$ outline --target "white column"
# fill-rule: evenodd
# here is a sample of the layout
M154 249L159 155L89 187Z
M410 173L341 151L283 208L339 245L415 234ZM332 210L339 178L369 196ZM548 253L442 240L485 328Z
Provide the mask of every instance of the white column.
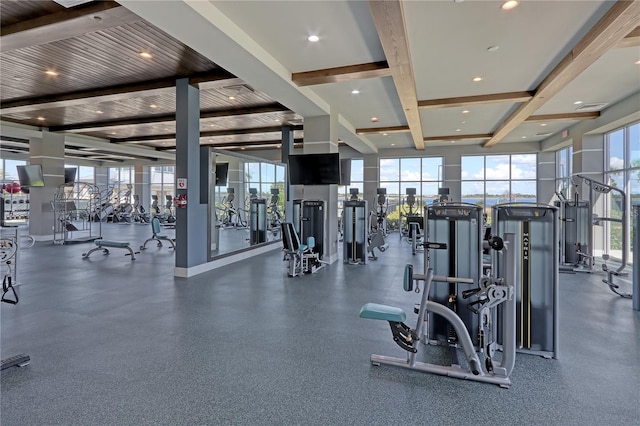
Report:
M30 209L29 232L36 240L53 240L54 213L51 205L58 186L64 184L64 135L42 131L42 138L30 138L29 145L30 165L42 165L45 187L30 187Z
M338 185L315 185L304 187L304 200L324 200L326 212L324 227L324 253L323 260L330 263L335 262L338 258ZM305 117L304 122L304 139L303 154L326 153L338 153L338 139L337 135L338 125L338 117L336 113L327 116Z

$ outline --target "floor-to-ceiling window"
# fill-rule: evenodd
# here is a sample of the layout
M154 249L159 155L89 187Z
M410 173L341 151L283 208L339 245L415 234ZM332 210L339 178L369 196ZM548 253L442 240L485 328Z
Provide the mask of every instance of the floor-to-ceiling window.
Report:
M621 218L623 214L632 219L631 205L640 204L640 122L610 132L605 135L605 180L608 184L624 191L627 195L627 202L623 205L621 196L613 190L607 198L605 207L607 216L614 218ZM623 235L621 223L611 222L605 227L608 237L604 240L609 242L609 247L605 247L605 251L615 255L622 249L622 242L624 238L633 241L631 232ZM629 257L632 253L632 244L629 244Z
M172 201L175 194L175 166L152 166L150 169L150 195L152 198L151 205L153 205L153 196L157 196L158 209L163 212L163 206L166 206L167 202L167 197L171 197Z
M567 147L556 152L556 192L562 195L566 198L571 198L573 195L572 190L573 186L571 182L572 170L573 160L572 162L573 154L573 147Z
M271 189L278 189L278 207L280 211L284 211L284 207L286 200L284 189L285 181L285 166L263 162L244 162L245 178L245 194L249 195L249 189L254 187L257 191L257 197L271 200ZM242 206L244 201L238 205Z
M400 214L416 213L421 214L424 205L436 200L438 196L438 189L441 185L443 161L442 157L413 157L409 158L388 158L380 159L380 187L386 188L389 206L387 215L389 227L397 230ZM414 188L416 202L414 206L407 205L407 188Z
M134 182L134 169L131 165L127 167L110 167L108 170L108 177L109 187L112 191L111 201L115 204L126 203L132 203L132 186ZM127 192L129 195L127 198Z
M537 154L513 154L509 155L461 156L461 201L484 206L489 221L491 217L491 207L496 204L510 202L537 202Z
M5 220L19 219L22 220L28 218L29 206L29 198L27 193L21 189L19 191L19 179L16 166L23 166L27 164L25 160L0 159L0 176L2 184L0 191L4 200Z

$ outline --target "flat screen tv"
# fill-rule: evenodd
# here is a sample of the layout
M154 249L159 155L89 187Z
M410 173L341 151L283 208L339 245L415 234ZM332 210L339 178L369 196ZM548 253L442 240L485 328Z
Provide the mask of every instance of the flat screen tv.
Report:
M65 180L65 184L71 184L75 183L77 168L73 167L74 168L65 168L65 172L64 174Z
M18 165L20 166L16 166L19 179L21 186L38 187L43 187L45 186L42 169L42 165L26 165L22 166Z
M293 155L289 156L289 180L291 185L319 185L340 184L340 161L338 153L330 153L326 154L315 154Z
M215 168L215 172L216 180L215 185L218 186L226 186L227 184L228 168L229 164L227 163L216 163Z
M351 159L344 159L340 160L340 185L348 186L351 185Z

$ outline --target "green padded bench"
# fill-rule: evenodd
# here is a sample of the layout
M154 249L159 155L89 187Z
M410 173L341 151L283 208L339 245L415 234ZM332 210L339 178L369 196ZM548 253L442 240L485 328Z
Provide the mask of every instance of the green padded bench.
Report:
M131 260L135 260L135 254L140 252L134 252L131 248L129 242L118 242L99 239L94 241L96 247L86 253L83 253L82 257L85 259L89 257L94 251L102 250L105 255L110 253L109 248L116 248L125 249L130 252L124 255L131 255Z
M371 319L382 320L401 323L405 321L406 315L404 311L400 308L384 305L372 303L368 303L361 307L359 316L362 318Z

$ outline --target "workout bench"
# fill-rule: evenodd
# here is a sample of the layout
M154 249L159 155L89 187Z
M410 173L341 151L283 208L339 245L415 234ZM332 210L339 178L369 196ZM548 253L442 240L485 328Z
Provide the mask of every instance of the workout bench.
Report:
M82 255L83 259L88 258L94 251L102 250L105 255L110 253L109 248L118 248L125 249L129 251L129 253L124 255L131 255L131 260L135 260L135 254L140 252L134 252L131 248L129 242L120 242L110 241L99 239L94 241L96 247L92 249L88 252Z
M160 234L160 223L158 218L154 217L151 221L152 237L148 239L140 246L140 250L146 249L146 244L150 241L154 240L157 241L157 247L163 247L162 241L168 241L171 245L175 251L175 241L166 235Z

